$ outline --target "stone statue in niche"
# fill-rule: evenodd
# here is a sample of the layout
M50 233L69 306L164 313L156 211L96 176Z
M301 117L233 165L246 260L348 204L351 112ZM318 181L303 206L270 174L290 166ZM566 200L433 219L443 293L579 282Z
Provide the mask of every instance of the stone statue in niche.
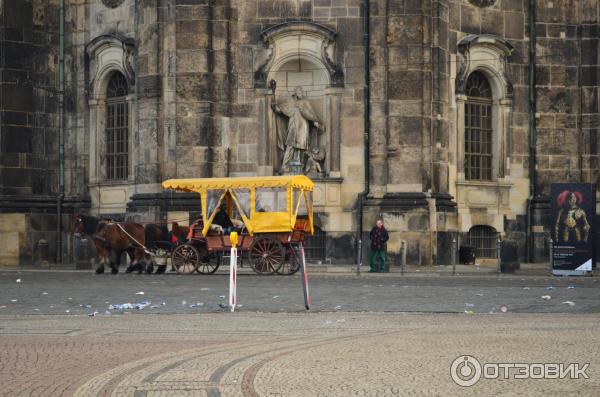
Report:
M279 151L281 160L280 169L280 174L287 174L301 172L315 176L322 176L323 170L323 162L325 158L325 149L321 143L320 135L324 133L325 127L319 120L311 104L305 97L301 87L297 87L291 97L280 103L273 103L272 108L275 114L287 117L287 125L276 120L275 124L277 131L277 147Z

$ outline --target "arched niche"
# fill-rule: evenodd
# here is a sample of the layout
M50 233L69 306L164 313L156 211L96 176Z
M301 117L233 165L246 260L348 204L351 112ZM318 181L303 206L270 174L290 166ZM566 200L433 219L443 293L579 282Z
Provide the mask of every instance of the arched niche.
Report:
M107 103L107 90L110 79L116 73L121 73L127 81L129 93L126 97L129 109L133 109L135 76L133 65L133 56L135 48L134 40L117 34L110 34L97 37L86 45L86 58L88 82L88 100L90 121L89 148L89 175L90 185L109 184L114 183L106 181L105 157L106 153L105 142ZM131 110L128 114L130 131L134 131L134 120ZM133 182L133 162L129 161L129 182ZM129 153L132 153L131 140ZM116 182L121 185L124 182Z
M324 26L309 22L290 21L267 28L262 33L263 40L267 47L267 58L255 73L255 88L260 99L260 110L263 114L261 118L262 130L259 146L266 149L259 153L259 174L269 175L276 173L280 159L276 147L277 121L271 109L273 103L289 98L297 86L301 87L326 129L324 135L318 136L325 148L326 154L323 166L324 176L338 177L340 173L340 130L341 98L343 83L343 71L333 61L336 32ZM271 85L274 80L275 86Z

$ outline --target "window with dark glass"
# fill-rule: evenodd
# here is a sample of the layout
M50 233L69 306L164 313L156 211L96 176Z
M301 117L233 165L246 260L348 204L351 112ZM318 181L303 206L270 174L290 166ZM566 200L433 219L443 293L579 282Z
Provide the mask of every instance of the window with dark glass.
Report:
M498 235L497 231L491 227L483 225L478 225L471 228L468 233L469 246L475 247L476 253L476 257L481 258L497 258L496 245Z
M116 72L110 79L107 90L107 111L106 134L106 175L108 180L122 180L128 178L129 159L128 146L129 123L128 110L128 106L126 98L128 91L127 82L123 74Z
M465 103L465 129L464 133L465 141L465 159L464 163L465 177L468 180L492 180L493 145L492 132L492 92L488 81L482 73L478 72L474 72L468 78L466 91L467 99Z

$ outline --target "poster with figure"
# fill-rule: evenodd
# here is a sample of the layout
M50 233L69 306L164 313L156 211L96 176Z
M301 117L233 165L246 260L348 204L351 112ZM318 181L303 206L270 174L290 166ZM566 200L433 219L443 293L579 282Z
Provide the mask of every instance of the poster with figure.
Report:
M591 271L594 266L594 223L596 204L596 184L569 184L561 183L551 185L551 232L553 243L553 256L552 260L553 274L558 275L569 275L584 274Z

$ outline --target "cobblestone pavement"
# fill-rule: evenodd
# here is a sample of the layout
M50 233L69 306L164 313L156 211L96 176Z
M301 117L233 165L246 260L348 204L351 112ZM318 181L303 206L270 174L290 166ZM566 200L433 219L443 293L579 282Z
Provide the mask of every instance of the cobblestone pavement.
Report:
M314 311L343 311L440 312L461 313L468 309L478 313L496 312L503 304L512 312L535 313L545 312L600 313L600 278L567 278L478 275L457 277L432 275L404 276L397 274L368 274L358 277L351 275L315 275L308 277ZM158 313L200 313L222 311L228 294L228 275L137 275L132 274L96 275L90 272L60 271L0 271L0 314L67 314L85 314L96 311L103 314L110 304L150 301L152 305L135 314ZM240 275L238 282L238 300L241 311L286 312L304 312L304 307L300 276L272 276ZM551 296L550 301L541 298L547 295Z
M310 277L313 304L309 313L303 309L300 277L264 277L244 275L239 278L238 300L243 306L233 313L223 308L228 280L225 275L201 276L94 275L86 272L29 271L0 271L0 395L13 396L280 396L442 396L457 395L596 396L600 386L600 315L600 289L596 278L561 278L502 276L480 276L458 277L379 275ZM453 359L468 353L483 362L525 363L591 363L587 371L588 379L549 380L484 379L468 389L454 384L449 374ZM141 310L107 310L109 304L148 301L153 304ZM505 314L499 310L503 304L509 309Z
M446 396L455 395L478 396L595 396L600 387L600 339L598 335L599 316L586 314L505 314L387 313L246 313L242 312L162 315L121 315L90 317L79 315L0 316L0 384L3 395L12 396L246 396ZM463 388L453 383L450 376L450 365L457 356L471 354L482 362L531 362L590 363L587 373L590 379L568 380L500 380L482 379L473 387Z

